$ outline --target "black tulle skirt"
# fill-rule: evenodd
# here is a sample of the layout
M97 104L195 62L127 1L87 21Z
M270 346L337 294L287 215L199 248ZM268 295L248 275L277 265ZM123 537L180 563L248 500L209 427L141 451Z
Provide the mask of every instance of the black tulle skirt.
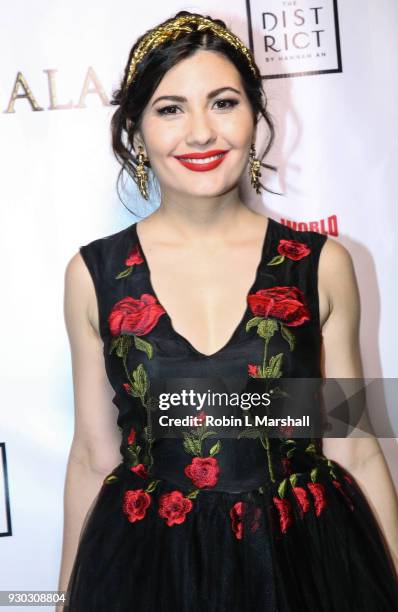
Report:
M250 612L396 612L398 608L398 578L382 534L356 479L338 464L335 481L320 467L314 487L310 471L299 474L294 487L274 488L267 483L257 489L238 493L202 489L178 523L159 513L159 497L176 490L174 483L161 479L151 495L151 503L142 510L143 517L131 522L123 509L126 491L144 490L149 481L120 464L111 474L117 477L105 481L84 523L68 590L70 612Z

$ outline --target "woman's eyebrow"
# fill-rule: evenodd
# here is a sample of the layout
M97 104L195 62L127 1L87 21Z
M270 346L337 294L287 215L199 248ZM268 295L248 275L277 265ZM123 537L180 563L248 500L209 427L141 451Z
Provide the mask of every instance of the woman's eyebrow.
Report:
M207 94L207 99L210 99L223 92L229 90L241 95L241 92L233 87L229 86L227 87L223 87L216 89L212 91ZM164 95L155 99L151 106L152 106L157 102L165 99L174 101L179 102L185 102L188 100L185 97L176 95Z

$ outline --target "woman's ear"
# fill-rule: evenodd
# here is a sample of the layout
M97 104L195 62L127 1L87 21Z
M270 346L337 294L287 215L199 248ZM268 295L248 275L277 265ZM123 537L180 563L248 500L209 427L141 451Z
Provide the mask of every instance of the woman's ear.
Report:
M145 151L146 150L145 147L143 139L141 134L138 130L134 135L133 140L133 147L134 151L138 152L140 145L144 150Z
M143 139L140 131L136 131L133 137L133 147L134 151L138 151L139 145L143 146L145 150ZM133 126L133 122L130 118L126 119L126 124L127 130L130 134Z

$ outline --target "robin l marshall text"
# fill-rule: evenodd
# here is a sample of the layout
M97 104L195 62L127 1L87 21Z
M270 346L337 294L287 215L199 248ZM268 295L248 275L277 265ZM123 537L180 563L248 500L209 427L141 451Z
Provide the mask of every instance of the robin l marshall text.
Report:
M244 418L238 417L227 417L229 416L216 417L207 414L204 418L188 415L182 418L170 417L166 415L159 417L159 425L168 427L173 426L180 427L178 426L189 427L208 426L221 427L230 426L235 427L250 426L269 426L273 427L297 426L301 427L309 426L309 415L304 415L300 418L293 418L289 416L285 418L271 418L266 415L262 416L256 415L252 416L252 422L249 421L250 417L246 414Z

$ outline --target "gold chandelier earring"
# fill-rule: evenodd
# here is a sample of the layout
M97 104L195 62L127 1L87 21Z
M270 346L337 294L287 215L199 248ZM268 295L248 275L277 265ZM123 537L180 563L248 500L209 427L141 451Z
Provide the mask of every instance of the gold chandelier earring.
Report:
M256 158L256 153L255 146L256 145L252 144L250 149L249 156L249 172L251 184L258 194L261 193L261 188L259 179L261 176L260 166L261 168L260 160Z
M147 201L149 197L148 194L148 174L144 163L148 161L148 157L145 155L143 147L139 144L137 158L138 162L134 170L135 180L137 184L141 194Z

